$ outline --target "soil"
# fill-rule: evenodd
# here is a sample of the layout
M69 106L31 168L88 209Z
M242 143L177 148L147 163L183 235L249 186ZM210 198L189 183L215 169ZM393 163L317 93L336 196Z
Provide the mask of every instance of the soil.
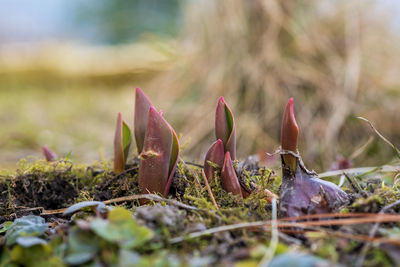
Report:
M259 263L272 245L270 229L266 231L258 227L243 228L239 227L229 231L223 230L193 238L181 238L195 232L200 233L210 229L238 224L271 220L273 206L262 193L264 188L278 195L281 181L280 171L258 167L256 163L235 165L241 183L251 188L258 187L263 190L255 190L247 199L241 199L225 192L221 187L217 179L209 184L219 210L214 207L209 194L202 180L200 188L192 174L196 173L200 177L200 168L191 166L191 170L181 162L175 173L168 200L150 201L149 205L139 206L138 199L131 198L117 202L108 202L131 210L138 224L146 227L154 233L149 245L136 250L142 259L152 264L141 266L156 266L152 261L158 260L168 262L173 259L182 264L190 265L192 261L204 262L195 266L207 266L218 263L219 266L230 266L235 263L246 262ZM90 222L96 215L105 217L97 210L95 214L89 210L79 211L74 215L63 215L61 211L50 215L44 215L44 211L62 209L82 201L108 201L122 197L134 196L140 193L138 187L138 162L136 159L123 173L116 175L106 166L100 164L89 166L57 165L40 162L33 166L25 166L13 176L3 178L0 183L0 216L1 223L14 220L30 214L42 216L51 226L48 230L46 239L55 240L60 237L69 244L68 233L77 227L81 229L90 229ZM360 225L324 226L317 231L304 233L281 232L278 245L275 249L276 255L299 251L329 262L328 266L353 263L361 258L365 242L328 234L333 231L347 234L369 236L373 223ZM400 199L400 194L391 187L385 187L373 177L359 182L362 192L358 192L349 183L345 188L351 200L342 208L342 212L379 212L384 207ZM364 266L391 266L397 263L398 246L384 242L381 246L371 247L364 256ZM106 266L113 266L103 253L118 253L118 245L111 250L108 244L98 256L93 256L92 261L100 260ZM386 233L398 230L399 224L394 222L380 224L377 234L389 237ZM15 248L4 246L4 235L0 239L3 250L10 254ZM393 213L399 212L399 208L395 206L386 212ZM51 242L51 246L55 251L59 248Z

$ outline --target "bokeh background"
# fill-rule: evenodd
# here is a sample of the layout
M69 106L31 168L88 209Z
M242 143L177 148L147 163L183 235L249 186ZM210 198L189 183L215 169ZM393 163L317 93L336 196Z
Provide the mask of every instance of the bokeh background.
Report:
M0 0L0 168L14 168L20 158L42 158L41 145L47 145L61 157L71 153L72 161L85 163L111 159L114 128L117 112L121 111L128 124L133 125L134 87L140 87L149 95L156 107L163 110L166 118L181 136L181 142L186 145L182 155L189 161L201 162L207 148L214 140L214 111L219 96L224 96L235 114L238 138L238 157L243 158L253 154L264 155L279 148L280 122L285 103L289 97L294 97L296 114L301 133L299 148L307 165L319 171L327 170L341 157L351 160L354 166L381 165L389 162L395 157L392 149L374 134L366 123L355 118L359 116L367 118L394 144L400 145L400 6L396 0L371 1L319 0L304 1L296 0L281 1L245 0L213 1L145 0L68 0Z

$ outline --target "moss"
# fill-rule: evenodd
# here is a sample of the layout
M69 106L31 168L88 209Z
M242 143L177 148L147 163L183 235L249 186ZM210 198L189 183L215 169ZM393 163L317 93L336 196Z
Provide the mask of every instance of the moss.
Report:
M246 252L244 258L261 259L263 255L255 257L250 255L253 248L264 246L264 252L269 249L270 232L253 229L241 229L223 232L175 243L170 242L171 238L181 237L188 233L203 231L210 228L239 223L270 220L271 216L271 206L265 199L263 189L267 189L278 195L281 177L278 171L265 168L249 167L241 168L236 164L238 176L245 185L254 189L248 198L244 199L226 192L221 185L218 172L209 184L218 207L214 206L200 173L201 169L194 167L189 168L181 161L177 167L169 197L182 203L196 207L197 210L183 209L161 202L150 201L148 205L139 207L136 201L117 204L131 209L138 221L153 230L154 238L150 244L137 250L141 257L151 258L157 256L158 251L165 251L171 254L184 256L184 262L195 255L210 258L210 262L217 262L230 257L235 261L234 256ZM0 184L2 204L0 210L6 216L1 220L12 219L11 215L29 207L34 208L42 205L47 209L63 208L77 202L89 200L105 200L139 193L138 182L138 162L133 159L132 164L127 166L127 171L118 175L113 174L110 162L96 162L89 166L66 162L49 163L42 161L31 163L21 161L19 169L11 175L2 177ZM279 244L286 251L297 250L318 255L333 262L352 262L362 246L362 242L332 237L325 233L316 232L305 236L293 236L288 239L280 239ZM366 192L353 194L353 201L340 212L379 212L382 207L399 199L400 193L389 185L360 180L360 188ZM374 247L367 253L366 266L387 265L391 263L389 255ZM76 213L72 218L72 222L80 221L80 226L83 228L93 214L91 210ZM345 230L350 233L367 235L370 227L358 227L346 226ZM112 253L100 256L107 262L116 262L118 251L115 246L112 250L101 253ZM290 238L303 241L295 244L290 242ZM382 229L391 229L389 225L381 224ZM62 188L62 192L53 193L58 187ZM195 181L196 174L202 186ZM63 195L67 188L72 190ZM55 206L46 206L48 202ZM65 223L66 230L70 226ZM63 237L68 236L66 231Z

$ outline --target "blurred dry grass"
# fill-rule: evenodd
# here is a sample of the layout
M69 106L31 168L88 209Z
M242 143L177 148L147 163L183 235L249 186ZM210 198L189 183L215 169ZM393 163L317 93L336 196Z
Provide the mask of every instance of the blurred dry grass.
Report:
M279 146L280 121L284 105L291 95L295 100L295 109L301 132L300 149L306 161L315 167L327 168L339 154L348 157L373 134L363 122L356 120L355 116L364 116L370 120L396 144L400 144L400 124L399 105L400 101L399 52L399 34L391 29L389 10L382 10L370 1L249 1L193 1L187 8L184 32L178 49L180 58L173 68L154 81L150 87L158 92L158 103L167 108L166 115L184 136L192 140L185 152L196 158L203 154L213 139L213 114L218 97L223 94L232 107L237 120L239 158L261 150L272 151ZM377 139L355 161L356 165L377 164L390 160L394 154Z
M89 161L98 159L98 149L104 150L106 159L111 157L113 128L116 112L122 111L130 123L132 119L133 88L138 85L145 90L178 132L183 134L183 142L190 141L184 152L186 158L200 161L214 137L214 112L218 97L224 95L234 112L237 123L239 159L260 151L274 151L279 145L280 123L284 105L289 97L295 97L295 109L301 132L300 149L307 164L320 170L328 168L338 155L349 157L373 135L369 128L354 117L362 116L374 123L380 131L396 144L400 144L400 79L399 34L390 27L390 13L377 7L373 1L270 1L256 0L250 1L230 0L226 1L191 1L186 4L183 33L177 41L148 40L138 44L112 47L78 47L66 44L45 45L31 51L32 47L14 47L0 50L0 113L3 125L0 135L1 164L31 154L40 155L40 145L49 143L57 152L65 154L69 151L79 160ZM392 150L376 138L354 161L357 166L375 165L389 161L393 155Z
M131 45L103 47L91 47L73 44L47 43L38 45L24 44L0 47L0 120L2 124L0 128L0 166L4 168L15 168L15 164L22 158L30 157L43 158L41 146L46 144L61 157L71 152L71 158L76 162L90 163L101 158L108 159L112 158L112 142L117 111L122 113L125 120L132 126L133 118L134 88L132 84L141 84L169 66L174 51L168 43L150 39L144 42Z

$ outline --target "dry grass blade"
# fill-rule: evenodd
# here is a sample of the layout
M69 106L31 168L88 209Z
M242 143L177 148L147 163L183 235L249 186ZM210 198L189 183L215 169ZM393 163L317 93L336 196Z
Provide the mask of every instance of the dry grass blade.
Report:
M328 218L332 218L353 217L374 217L378 215L377 213L331 213L327 214L313 214L295 217L282 218L277 221L297 221L302 220L319 219L324 218L324 219Z
M400 159L400 152L394 144L392 143L379 132L368 119L361 117L356 117L359 119L364 121L368 123L375 133L385 142L390 146L392 147L392 148L395 152L397 157Z
M154 201L162 202L182 208L189 210L201 211L205 211L205 210L179 202L179 201L171 199L166 199L154 194L138 194L140 195L127 196L103 201L104 204L112 204L122 202L131 201L141 199L146 199ZM63 209L51 210L43 210L41 214L42 215L60 214L64 212L67 208Z
M318 177L322 178L335 176L342 175L343 175L345 171L347 174L360 174L374 172L378 171L381 172L391 172L395 173L396 172L400 172L400 167L398 166L382 165L384 166L370 167L364 167L347 169L341 170L329 171L322 173L318 174Z
M374 217L371 216L358 218L335 219L331 220L311 221L302 222L286 223L280 223L279 226L284 228L287 227L298 227L317 226L321 226L344 225L362 224L367 223L373 223L396 222L400 222L400 215L382 214L383 215L378 214Z
M362 249L359 257L356 262L356 267L361 267L363 264L367 253L370 247L370 245L369 244L365 244ZM380 214L382 214L391 209L399 205L400 205L400 200L397 201L386 206L381 209ZM379 222L377 222L371 229L369 236L370 238L374 238L375 235L378 230L379 226Z
M206 186L208 192L210 196L211 200L213 204L217 211L218 209L219 211L219 208L216 202L210 187L206 176L203 169L202 168L201 174L202 172L202 176Z
M394 239L382 238L375 238L363 235L353 235L336 231L330 231L326 229L317 228L316 226L344 225L381 222L400 222L400 215L394 215L374 214L370 213L365 216L359 214L355 214L360 218L342 219L317 221L301 222L300 223L294 222L283 223L279 219L277 225L280 232L289 233L305 233L315 231L326 233L333 236L362 241L389 243L400 246L400 241ZM263 231L270 230L273 222L271 221L262 221L242 223L221 226L191 233L185 236L175 237L170 240L171 243L178 243L187 239L191 239L226 231L232 231L242 229L250 229L254 231L262 230ZM322 216L324 217L328 217L329 213ZM317 218L313 214L309 217ZM332 214L336 216L340 214ZM303 228L301 229L294 229L296 228Z

